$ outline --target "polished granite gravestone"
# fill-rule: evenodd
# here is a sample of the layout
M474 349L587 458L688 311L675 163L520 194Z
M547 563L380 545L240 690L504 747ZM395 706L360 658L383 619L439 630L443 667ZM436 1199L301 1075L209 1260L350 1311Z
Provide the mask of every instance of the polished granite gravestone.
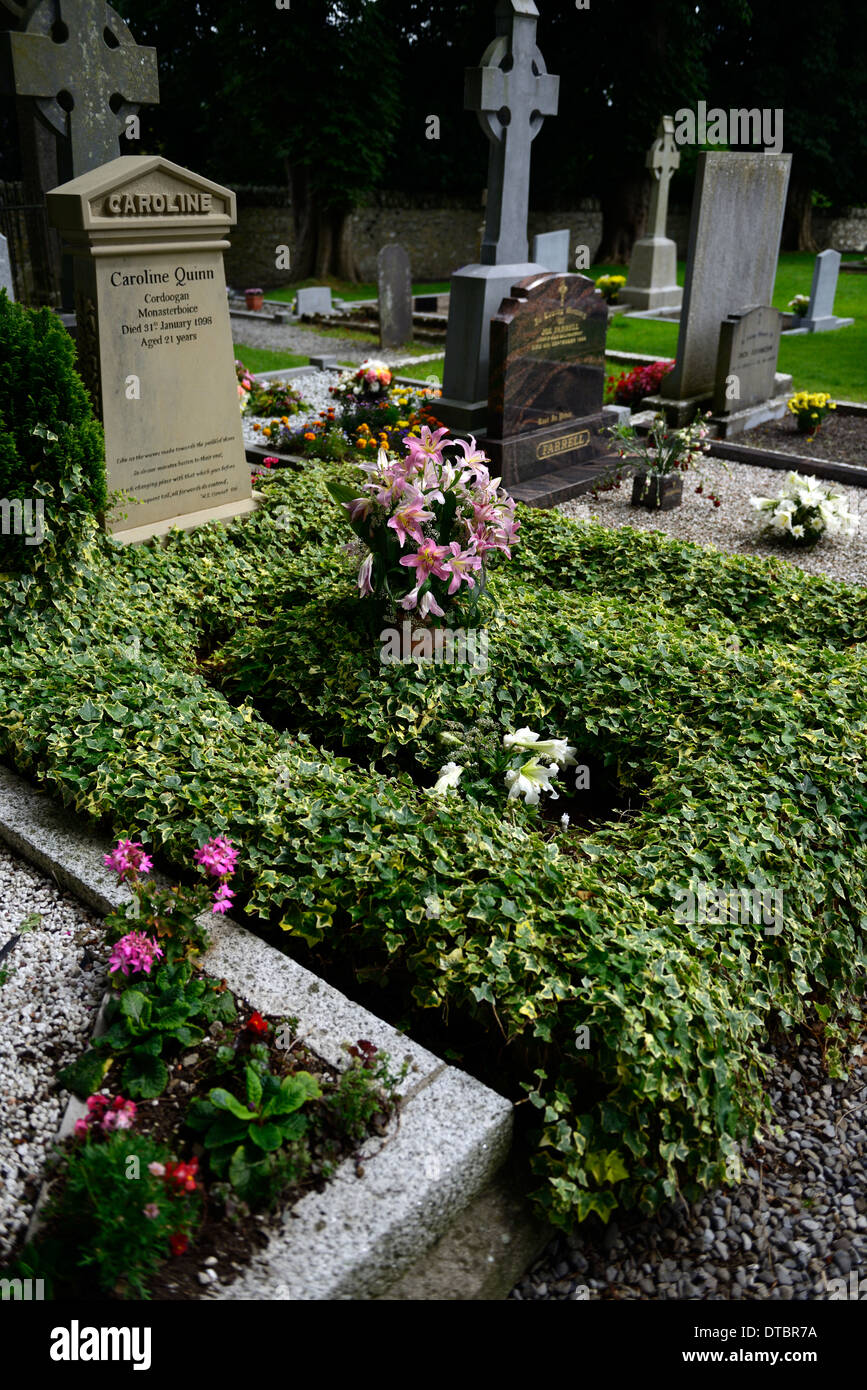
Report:
M15 297L10 258L7 238L0 233L0 291L5 289L9 299L14 301Z
M453 431L478 433L486 426L489 368L489 327L503 297L518 280L546 269L528 260L527 230L531 145L541 128L544 116L557 114L559 78L549 73L535 39L538 10L532 0L499 0L496 9L497 36L483 54L481 66L465 70L465 108L475 111L490 145L485 229L478 263L466 265L452 275L442 394L437 404L437 417Z
M773 292L792 155L763 152L711 152L699 153L691 220L685 283L675 366L665 379L658 395L647 398L649 405L664 412L669 423L682 426L709 405L714 392L720 328L725 318L745 305L770 304ZM775 395L791 389L791 378L777 377Z
M569 257L570 235L569 228L534 235L531 244L531 260L553 272L566 273L569 269Z
M854 319L834 316L834 301L841 261L841 253L831 248L816 255L809 303L806 315L796 320L792 328L794 332L818 332L833 331L854 324Z
M603 412L604 358L608 316L606 303L592 281L581 275L545 272L519 281L492 320L490 351L491 370L488 409L489 432L480 442L502 484L516 499L540 506L551 506L589 488L596 479L618 465L604 430L608 422Z
M378 254L377 263L380 345L384 349L398 348L412 339L412 318L413 308L410 260L407 251L400 244L393 243L382 247Z
M683 292L677 284L677 260L676 243L665 235L670 180L680 163L680 155L674 140L674 119L670 116L663 116L658 127L656 140L649 150L645 161L653 176L648 224L650 232L635 243L630 259L627 282L620 291L620 300L640 311L680 307Z
M78 367L103 422L109 490L123 492L126 500L113 511L108 527L117 540L131 541L255 511L244 447L223 263L227 232L237 219L234 193L160 157L125 156L47 193L47 214L77 260Z
M775 390L777 361L784 314L770 306L752 306L729 316L721 325L712 412L712 421L721 437L731 436L768 420L780 418L785 412L788 396Z
M330 315L333 311L331 290L329 286L321 287L299 288L296 293L296 314L299 318L305 315Z

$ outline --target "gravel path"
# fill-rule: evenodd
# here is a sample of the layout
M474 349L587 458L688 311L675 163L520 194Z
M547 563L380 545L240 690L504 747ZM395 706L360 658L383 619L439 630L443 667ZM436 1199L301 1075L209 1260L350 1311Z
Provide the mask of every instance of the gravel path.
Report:
M743 1155L743 1182L708 1194L690 1208L669 1209L653 1219L621 1217L605 1228L595 1220L577 1234L557 1236L509 1297L522 1300L760 1300L805 1301L849 1298L867 1295L867 1058L852 1057L848 1080L829 1082L823 1071L819 1049L812 1040L797 1051L777 1052L777 1063L767 1082L781 1138L768 1137Z
M374 357L391 365L398 365L429 356L442 357L444 352L412 354L400 349L381 349L376 339L346 338L326 335L312 328L293 323L276 324L264 318L260 321L246 318L232 318L231 323L234 341L248 347L263 348L299 355L333 355L342 361L359 363L369 357Z
M641 530L660 530L670 535L732 553L780 557L812 574L821 574L853 584L867 585L867 489L819 480L846 497L849 508L861 515L861 527L850 538L824 538L810 549L785 546L760 538L761 516L749 504L750 495L775 496L785 481L785 471L720 461L707 456L699 466L700 477L691 471L684 476L683 505L666 512L630 507L632 480L628 477L618 488L600 495L597 501L582 496L560 505L558 510L577 520L597 519L607 527L632 526ZM719 508L694 492L701 479L705 482L704 492L711 490L723 500Z
M2 958L0 984L0 1268L29 1221L42 1173L68 1099L68 1093L52 1089L56 1072L82 1052L90 1036L105 986L105 974L100 965L104 936L101 920L36 870L0 847L0 952L12 943Z

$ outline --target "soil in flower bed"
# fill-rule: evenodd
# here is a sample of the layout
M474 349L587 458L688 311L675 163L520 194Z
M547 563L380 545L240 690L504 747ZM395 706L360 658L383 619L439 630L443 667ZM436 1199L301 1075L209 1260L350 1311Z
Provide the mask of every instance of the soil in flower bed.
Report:
M187 1162L195 1156L200 1164L196 1177L202 1197L201 1224L191 1236L188 1249L181 1255L169 1256L148 1282L149 1297L158 1301L199 1300L209 1288L232 1283L280 1225L286 1212L310 1191L322 1191L340 1164L358 1151L359 1143L347 1136L331 1110L319 1104L303 1142L311 1159L305 1173L285 1189L273 1209L252 1211L231 1192L227 1201L217 1200L209 1191L216 1178L210 1174L201 1134L188 1127L185 1118L194 1099L206 1099L212 1087L224 1087L241 1098L244 1093L244 1060L251 1043L268 1041L268 1070L279 1078L305 1070L317 1080L324 1097L335 1095L341 1075L286 1031L286 1020L264 1016L271 1026L268 1035L256 1039L245 1027L253 1009L237 996L239 1018L233 1025L215 1023L195 1047L181 1053L171 1064L169 1085L159 1098L139 1101L133 1132L167 1145L176 1161ZM108 1293L99 1286L93 1267L75 1268L74 1272L50 1270L53 1300L120 1301L129 1296L123 1280ZM372 1116L363 1139L385 1133L394 1104L383 1096L383 1108ZM60 1234L58 1219L53 1217L38 1233L37 1253ZM216 1048L237 1043L236 1060L230 1071L217 1065ZM62 1169L51 1193L52 1200L63 1192L64 1173ZM83 1141L69 1138L63 1147L66 1155ZM281 1030L286 1046L276 1047L275 1040ZM112 1090L110 1070L103 1089Z
M867 467L867 415L843 413L836 411L828 414L812 439L798 431L794 418L790 414L777 421L768 422L735 437L732 442L745 444L756 448L795 454L824 461L839 462Z

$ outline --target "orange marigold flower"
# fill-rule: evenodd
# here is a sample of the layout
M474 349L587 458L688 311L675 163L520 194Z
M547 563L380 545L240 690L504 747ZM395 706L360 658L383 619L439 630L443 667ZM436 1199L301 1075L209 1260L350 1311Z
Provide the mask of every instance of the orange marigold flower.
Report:
M315 433L309 431L304 433L304 438L311 441L315 441L316 437Z

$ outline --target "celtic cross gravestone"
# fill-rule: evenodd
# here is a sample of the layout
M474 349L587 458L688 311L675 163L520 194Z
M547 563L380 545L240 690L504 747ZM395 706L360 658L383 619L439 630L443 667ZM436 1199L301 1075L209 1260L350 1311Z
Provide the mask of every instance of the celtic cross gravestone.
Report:
M639 310L646 310L679 307L683 294L676 281L676 243L665 236L670 180L680 163L680 154L674 139L674 119L663 115L658 128L657 137L647 154L646 164L653 176L649 214L649 234L635 242L631 255L627 282L620 292L621 300Z
M452 276L442 400L438 404L438 416L454 430L478 431L483 428L487 413L490 322L513 284L545 268L528 260L527 226L531 146L547 115L557 114L559 78L547 73L545 62L536 44L537 7L532 0L499 0L496 11L497 36L484 53L480 67L465 70L465 108L475 111L484 132L491 143L485 229L478 263L463 267Z
M126 24L104 0L41 0L29 17L25 31L6 34L15 96L34 100L43 118L69 143L69 173L75 178L119 156L119 140L127 118L142 103L152 104L159 101L156 50L138 46Z

